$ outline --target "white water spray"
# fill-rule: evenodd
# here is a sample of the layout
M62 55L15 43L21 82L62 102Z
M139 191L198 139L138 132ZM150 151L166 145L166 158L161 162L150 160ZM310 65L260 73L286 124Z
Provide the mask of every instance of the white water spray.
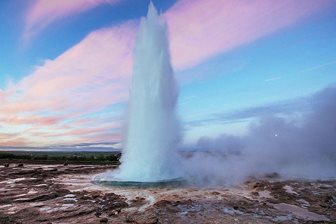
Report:
M178 94L171 64L169 50L166 24L160 20L158 13L152 3L150 3L147 16L146 18L142 18L134 52L134 59L133 76L130 100L128 126L125 146L121 160L121 165L118 171L114 176L115 179L126 181L153 182L177 177L176 168L176 150L178 141L180 136L178 119L176 118L175 109Z

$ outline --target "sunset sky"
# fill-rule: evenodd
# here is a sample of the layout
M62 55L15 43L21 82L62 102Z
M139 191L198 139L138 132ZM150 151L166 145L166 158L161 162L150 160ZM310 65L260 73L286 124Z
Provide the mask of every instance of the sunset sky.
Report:
M179 84L180 92L178 106L178 114L182 123L184 143L193 143L203 136L213 137L223 134L244 135L249 125L260 117L271 115L285 116L289 119L300 118L309 110L309 100L311 96L327 87L336 86L336 0L330 0L166 0L152 0L168 24L172 64ZM122 141L132 70L132 51L140 18L146 15L149 0L0 0L0 146L48 146L114 142Z

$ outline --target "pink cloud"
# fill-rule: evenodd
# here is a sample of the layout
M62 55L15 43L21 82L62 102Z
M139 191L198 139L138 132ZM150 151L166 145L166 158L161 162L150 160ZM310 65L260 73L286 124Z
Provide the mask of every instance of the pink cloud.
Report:
M99 117L87 119L82 117L104 110L107 106L126 101L128 96L130 77L132 66L132 51L137 28L137 22L128 22L118 26L94 31L77 44L53 60L47 60L30 74L17 83L5 89L0 91L0 125L4 131L15 133L22 144L26 138L29 145L44 145L114 140L122 137L120 133L111 133L111 126L106 126L106 120ZM228 0L224 1L214 0L180 0L164 14L170 29L172 59L175 69L185 69L205 61L210 58L256 40L300 21L328 6L333 1L323 0L318 1L308 0L293 0L274 1L266 0L238 1ZM6 142L14 144L16 140L9 136L3 136L2 145ZM119 128L121 117L113 121ZM30 21L38 21L39 13L35 13L35 18ZM60 14L57 19L69 14ZM72 14L73 8L69 6ZM96 129L89 128L94 125Z
M253 0L249 1L245 0L227 0L223 1L219 0L195 0L191 1L187 0L180 0L165 14L170 30L172 58L175 68L182 69L190 67L219 54L233 49L239 46L253 42L259 38L272 33L290 25L294 24L323 9L336 2L331 0L321 0L317 1L313 0L283 0L279 1L269 0Z
M29 130L25 136L35 145L55 143L63 143L67 141L79 141L86 136L88 125L80 126L81 130L76 129L75 121L82 116L97 112L113 104L125 101L128 96L128 87L131 71L131 61L134 38L135 23L128 23L116 27L98 30L90 34L79 43L53 60L48 60L42 65L36 68L33 73L27 76L11 87L0 91L0 125L7 129L14 129L18 135L24 130ZM97 118L94 124L98 129L96 131L102 129L109 133L111 127L105 125L105 121ZM56 139L44 138L46 135L58 135ZM71 120L66 128L62 124L65 120ZM31 128L36 127L34 132Z
M55 117L47 117L35 115L33 114L34 115L24 116L17 116L13 115L0 120L3 123L5 123L13 125L38 125L49 126L55 124L59 122L61 118Z
M119 2L119 0L35 0L29 9L27 13L25 18L24 39L27 40L31 38L31 37L45 28L52 23L56 21L72 15L75 15L93 8L99 5L104 4L115 4Z
M17 107L18 111L34 111L43 108L47 108L53 110L60 110L66 108L71 108L71 105L77 105L80 101L80 105L105 106L107 101L112 102L123 100L127 97L127 92L120 91L127 86L131 71L131 51L133 44L134 37L133 32L134 28L132 22L119 27L114 27L110 29L104 29L93 32L82 41L55 59L46 61L42 66L36 68L32 74L27 76L16 85L16 91L21 92L11 102L0 109L4 110L8 107L13 113ZM92 93L99 94L99 97L93 97Z
M123 140L123 135L120 133L110 133L104 132L106 133L98 133L94 136L83 137L82 140L82 142L113 142L120 141L122 138ZM81 142L77 142L80 143L82 143Z
M26 140L28 139L17 137L16 137L12 139L6 139L1 137L4 137L0 135L0 145L12 147L23 147L29 145L30 143L30 142Z

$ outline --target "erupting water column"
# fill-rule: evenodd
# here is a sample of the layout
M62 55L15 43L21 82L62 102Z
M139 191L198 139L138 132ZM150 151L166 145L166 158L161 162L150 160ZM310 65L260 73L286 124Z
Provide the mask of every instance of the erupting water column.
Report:
M175 108L178 94L170 59L169 49L166 24L160 20L158 13L152 3L150 3L147 16L146 18L142 18L134 52L134 59L133 76L129 108L129 116L127 134L120 167L118 171L112 174L114 180L142 182L156 182L177 178L176 167L177 160L176 153L177 144L180 136L179 123L175 113Z

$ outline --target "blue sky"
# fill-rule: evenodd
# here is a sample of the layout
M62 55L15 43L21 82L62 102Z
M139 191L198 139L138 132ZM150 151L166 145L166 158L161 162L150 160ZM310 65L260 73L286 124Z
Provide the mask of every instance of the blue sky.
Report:
M319 91L336 83L336 5L334 1L283 1L259 0L249 4L244 1L189 1L185 0L173 1L153 1L168 24L171 43L172 59L180 89L178 112L184 128L184 142L193 143L203 136L213 137L222 134L243 135L251 121L266 114L251 113L251 108L263 108L286 104L295 104ZM141 17L146 15L148 0L99 0L94 4L89 1L59 1L54 5L38 0L21 1L17 0L2 0L0 4L0 103L0 146L41 146L75 144L87 142L110 142L122 140L125 108L127 104L129 83L131 78L132 52L137 26ZM244 119L237 119L232 115L250 111L250 117L246 115ZM295 108L296 113L306 113L307 107L284 107ZM277 111L273 113L292 117L291 111ZM215 118L226 115L225 122Z
M0 57L2 62L0 73L1 71L0 82L2 87L5 82L12 79L19 79L31 72L35 65L41 64L41 60L48 58L54 58L61 54L69 48L77 43L92 31L100 28L112 26L131 19L138 19L146 14L148 2L147 0L131 1L122 1L115 5L104 4L96 7L88 11L75 16L70 16L66 20L62 20L49 26L45 29L32 40L27 43L22 40L22 31L24 28L24 17L30 7L34 4L34 0L30 0L23 2L19 0L6 0L0 2L0 9L1 13L0 18L2 22L0 28L1 33L6 35L1 35L1 42L6 44L1 45ZM170 7L175 1L170 0L166 1L154 1L159 10L163 11Z

